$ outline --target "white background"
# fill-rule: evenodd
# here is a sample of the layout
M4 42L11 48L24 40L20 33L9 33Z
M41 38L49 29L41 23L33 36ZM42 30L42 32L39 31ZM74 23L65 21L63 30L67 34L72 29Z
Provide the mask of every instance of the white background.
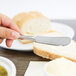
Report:
M25 12L28 11L26 12L31 11L37 11L41 12L45 15L51 19L76 19L76 0L0 0L0 13L6 14L7 16L12 17L16 14L20 12L24 12L25 10Z

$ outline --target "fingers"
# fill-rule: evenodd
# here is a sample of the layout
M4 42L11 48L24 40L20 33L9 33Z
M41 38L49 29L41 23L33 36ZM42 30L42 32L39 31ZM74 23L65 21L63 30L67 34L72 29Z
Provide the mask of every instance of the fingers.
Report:
M11 47L11 46L13 42L13 40L11 39L6 39L6 45L7 47ZM4 39L0 38L0 44L4 41L2 40Z
M11 46L13 42L13 40L11 39L6 39L6 43L7 47L11 47Z
M11 19L4 15L0 14L0 25L5 26L3 27L8 27L16 31L22 35L22 34L18 27L17 26Z
M13 39L13 40L18 38L20 36L18 32L15 31L8 28L2 27L0 27L0 37L2 38L9 39Z
M6 16L2 14L0 14L0 26L4 26L2 27L0 27L0 38L1 36L0 40L0 43L2 43L3 39L1 39L2 38L6 38L6 44L9 48L12 44L13 40L18 38L20 35L19 34L23 35L22 34L21 32L15 23L9 18ZM6 27L6 28L5 29L5 27Z

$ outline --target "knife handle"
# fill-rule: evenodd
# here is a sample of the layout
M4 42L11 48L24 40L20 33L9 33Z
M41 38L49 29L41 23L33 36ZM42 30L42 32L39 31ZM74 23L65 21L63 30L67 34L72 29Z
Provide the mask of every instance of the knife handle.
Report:
M26 39L33 40L34 42L34 39L35 41L34 36L26 36L22 35L17 39Z

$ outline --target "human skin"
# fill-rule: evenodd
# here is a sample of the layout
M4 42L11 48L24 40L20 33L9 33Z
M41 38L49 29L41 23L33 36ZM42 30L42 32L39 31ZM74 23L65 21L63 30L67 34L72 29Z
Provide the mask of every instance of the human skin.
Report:
M13 40L17 39L20 35L22 35L21 31L19 29L15 23L14 24L13 20L6 16L2 14L0 14L0 43L2 43L4 38L5 39L7 40L5 41L7 46L7 47L11 47L11 46L13 42Z

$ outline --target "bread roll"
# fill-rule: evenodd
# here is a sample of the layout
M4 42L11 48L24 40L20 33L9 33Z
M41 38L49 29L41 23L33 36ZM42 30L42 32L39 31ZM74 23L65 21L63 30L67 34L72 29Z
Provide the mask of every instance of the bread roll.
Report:
M31 12L27 13L23 12L25 13L21 13L17 15L13 18L14 22L18 25L19 29L21 30L24 35L33 35L31 36L39 35L43 33L45 33L50 32L51 28L50 24L50 20L41 14L42 13L36 12ZM26 43L25 40L24 43ZM26 39L26 41L27 41L27 40ZM30 42L31 42L31 41L30 40Z

